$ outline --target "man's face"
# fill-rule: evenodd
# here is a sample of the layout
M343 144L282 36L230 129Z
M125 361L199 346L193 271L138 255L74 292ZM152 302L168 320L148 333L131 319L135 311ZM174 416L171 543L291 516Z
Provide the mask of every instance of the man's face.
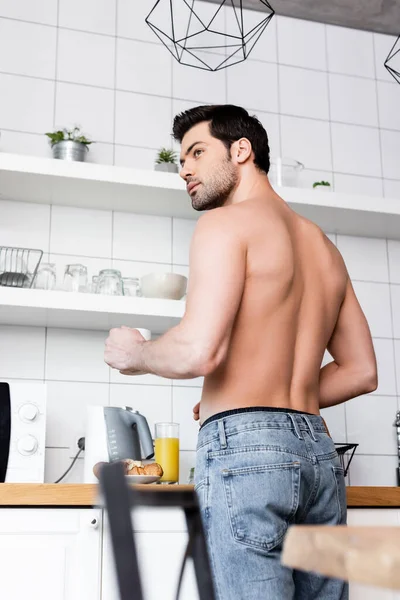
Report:
M239 177L238 170L231 160L230 154L222 142L210 134L208 122L202 122L188 131L183 138L181 146L181 170L180 175L186 182L188 192L191 198L193 208L199 211L208 210L223 206L237 185Z

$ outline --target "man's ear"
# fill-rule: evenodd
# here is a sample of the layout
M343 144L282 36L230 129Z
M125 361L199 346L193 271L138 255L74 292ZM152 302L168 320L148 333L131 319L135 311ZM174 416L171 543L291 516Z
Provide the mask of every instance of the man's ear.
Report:
M241 138L234 142L231 147L231 152L232 160L238 164L242 164L251 158L252 154L252 146L250 141L246 138Z

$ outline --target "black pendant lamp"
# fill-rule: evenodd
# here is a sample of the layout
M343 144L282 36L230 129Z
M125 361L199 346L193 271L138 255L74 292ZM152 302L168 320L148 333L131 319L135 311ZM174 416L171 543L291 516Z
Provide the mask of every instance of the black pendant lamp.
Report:
M260 11L243 11L243 0L220 0L220 4L195 0L158 0L145 20L148 25L179 63L204 70L215 71L234 65L245 60L266 28L275 13L267 0L259 0L260 6ZM225 23L225 15L222 9L226 7L232 8L232 18L226 27Z
M400 34L390 51L388 56L385 61L384 65L388 71L394 78L400 84Z

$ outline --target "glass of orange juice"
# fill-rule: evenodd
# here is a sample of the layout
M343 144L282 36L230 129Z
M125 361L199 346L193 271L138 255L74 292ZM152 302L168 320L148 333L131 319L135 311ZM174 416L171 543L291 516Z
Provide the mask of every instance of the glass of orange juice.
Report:
M155 446L155 461L160 464L164 472L163 476L160 480L161 483L177 483L179 480L179 423L155 423L155 438L154 442Z

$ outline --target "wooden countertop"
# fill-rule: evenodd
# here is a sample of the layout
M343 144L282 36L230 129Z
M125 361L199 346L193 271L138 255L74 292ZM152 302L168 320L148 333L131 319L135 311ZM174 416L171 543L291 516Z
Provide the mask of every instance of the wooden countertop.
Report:
M2 483L0 487L0 506L94 506L98 501L98 486L93 484L12 484ZM352 508L361 507L400 507L400 487L347 487L347 505ZM169 493L178 490L193 489L191 485L140 485L139 488L148 491L153 491Z
M93 506L98 503L99 486L95 484L12 484L2 483L0 486L0 506L49 506L78 507ZM178 490L184 490L193 489L192 485L138 485L134 486L145 491L156 491L162 493L172 493Z

